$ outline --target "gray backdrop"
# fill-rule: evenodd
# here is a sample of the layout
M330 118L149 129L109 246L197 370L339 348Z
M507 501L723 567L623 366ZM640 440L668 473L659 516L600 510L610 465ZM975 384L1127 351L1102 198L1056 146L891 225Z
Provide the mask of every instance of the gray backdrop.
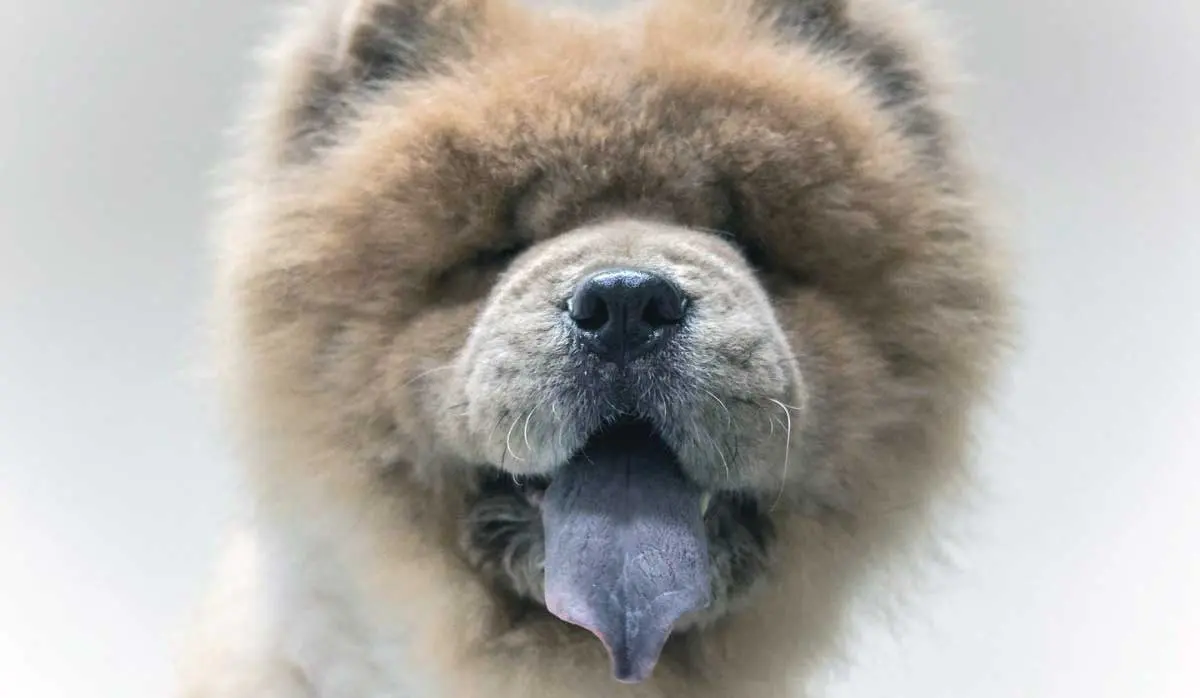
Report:
M827 694L840 698L886 696L1009 698L1193 696L1200 673L1194 655L1200 644L1200 498L1200 283L1196 204L1200 202L1200 6L1188 0L933 0L963 32L961 56L974 75L962 103L1012 219L1024 269L1026 345L982 448L987 490L954 576L941 576L901 636L874 625L853 651L858 665L833 672ZM3 0L0 4L0 534L0 695L27 698L66 696L160 697L169 694L169 652L179 620L203 584L224 521L235 507L234 479L209 399L189 372L198 345L198 314L208 281L204 238L209 171L248 68L247 53L270 16L262 0Z

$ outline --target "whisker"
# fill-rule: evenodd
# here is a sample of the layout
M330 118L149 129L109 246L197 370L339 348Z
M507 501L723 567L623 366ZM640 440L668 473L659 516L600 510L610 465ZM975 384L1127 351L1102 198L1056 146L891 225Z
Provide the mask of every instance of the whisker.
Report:
M790 462L790 444L792 432L792 426L791 413L785 404L772 398L767 399L776 404L783 410L786 417L786 434L784 460L784 464L780 487L776 498L769 511L772 512L777 508L782 499L785 490L788 474Z
M721 399L707 389L702 390L716 402L717 402L725 413L727 424L732 424L732 415L729 409Z
M532 451L532 446L529 437L529 426L530 420L535 411L537 410L541 403L538 403L533 407L525 418L523 429L523 439L527 449L527 453Z
M498 416L493 426L489 432L486 443L490 444L497 430L501 425L505 417L508 414L506 410ZM501 464L503 464L503 453L502 456L502 460Z
M519 462L525 460L521 458L512 450L511 443L511 437L513 432L517 425L521 420L519 413L518 416L514 419L506 436L505 442L506 452Z
M453 369L456 364L448 363L421 372L417 374L401 384L401 387L405 387L429 375L440 371Z
M714 445L721 459L726 475L726 480L728 481L732 480L731 470L728 462L726 459L723 449L717 446L714 441Z
M710 430L701 428L696 430L703 433L706 437L710 444L711 448L717 452L720 458L725 471L727 481L732 481L732 476L730 467L723 450Z
M701 232L706 232L717 236L723 239L731 240L736 237L731 232L726 230L702 226L695 226L694 229Z
M732 414L725 402L720 399L717 395L706 389L701 390L719 405L724 414L727 427L727 439L732 440L732 445L727 442L725 447L730 447L731 452L730 457L736 460L738 449L738 436L737 432L733 427L733 419ZM723 450L718 447L718 452L722 459L727 475L727 480L731 478L729 465L725 458Z

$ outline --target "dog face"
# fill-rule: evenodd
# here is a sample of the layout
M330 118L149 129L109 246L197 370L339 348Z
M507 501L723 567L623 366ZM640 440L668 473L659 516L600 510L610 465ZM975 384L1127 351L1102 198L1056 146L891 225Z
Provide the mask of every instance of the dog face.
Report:
M488 164L463 181L485 200L501 201L491 221L485 216L466 253L431 275L431 298L447 285L475 312L448 341L448 355L424 356L394 394L410 404L430 430L430 462L458 462L482 473L484 490L470 509L462 539L467 556L505 588L549 606L558 614L610 638L625 608L608 609L604 618L579 619L601 611L558 608L588 601L553 598L552 532L542 500L552 503L561 474L573 459L595 460L594 449L607 443L631 457L655 442L682 473L680 489L693 489L695 522L669 515L651 503L638 516L659 523L633 538L706 558L702 579L673 581L694 591L695 600L661 623L679 631L724 615L750 592L769 562L773 527L768 510L789 495L787 480L804 478L800 457L808 394L798 358L802 338L788 336L775 313L777 296L805 292L807 279L786 262L769 263L767 231L742 232L763 196L734 164L758 143L742 133L722 134L712 123L733 113L746 120L750 111L717 93L690 96L699 103L697 124L679 124L673 85L644 103L629 105L610 97L612 113L586 114L573 106L579 101L601 102L605 95L545 95L545 106L530 111L506 101L486 103L487 84L471 90L485 132L457 136L475 145L456 145L453 151ZM616 522L636 515L611 509L648 487L631 482L623 490L588 480L597 502L572 501L571 506L609 523L604 537L622 536ZM595 580L622 561L601 560L572 572ZM703 530L702 541L663 541L664 532L690 528ZM563 554L578 561L578 546L600 535L594 530L578 541L568 536ZM652 663L644 657L629 657L631 678L648 671ZM571 122L546 129L555 113L578 113ZM517 153L541 150L541 158L525 164ZM429 156L444 174L449 156ZM506 172L507 184L496 185L487 174ZM610 121L623 122L628 133L613 135ZM594 466L625 478L625 467ZM607 163L598 176L588 171L593 162ZM464 204L449 199L440 205L452 210ZM660 562L674 573L680 560ZM655 655L664 636L645 650ZM513 124L499 133L495 123ZM615 183L631 194L611 191Z
M260 142L245 173L223 269L238 365L230 371L256 430L298 445L336 481L348 469L369 481L368 495L418 509L432 539L451 529L455 551L500 597L531 604L602 639L621 681L645 680L669 636L703 628L749 604L777 567L780 522L826 510L867 515L889 489L902 501L923 477L902 463L939 460L954 420L984 382L1003 316L997 277L942 151L948 147L917 72L903 72L903 54L879 52L866 64L824 59L816 37L838 36L842 49L854 43L840 3L802 3L804 12L730 13L688 7L653 14L636 30L530 17L496 2L353 2L323 43L293 45L259 124Z
M582 453L593 467L627 478L621 466L590 461L588 444L603 440L627 455L645 449L641 441L661 441L700 495L708 561L701 586L707 603L674 623L677 632L704 618L727 611L730 603L747 592L769 558L770 521L761 504L785 489L791 428L799 430L804 392L793 351L775 316L769 296L740 252L715 232L622 217L588 225L535 245L515 259L498 279L448 374L442 413L459 417L444 426L446 443L459 445L458 457L496 470L487 493L472 510L464 542L474 561L503 572L502 581L518 592L545 602L547 520L539 511L561 468ZM618 506L632 491L589 481L603 510Z
M641 422L664 439L693 480L710 492L751 490L763 494L781 487L788 405L803 402L803 385L790 344L777 322L769 296L735 246L714 233L624 217L586 226L534 246L515 260L495 284L456 361L444 410L463 415L449 427L464 447L460 456L522 475L549 476L600 431L624 420Z

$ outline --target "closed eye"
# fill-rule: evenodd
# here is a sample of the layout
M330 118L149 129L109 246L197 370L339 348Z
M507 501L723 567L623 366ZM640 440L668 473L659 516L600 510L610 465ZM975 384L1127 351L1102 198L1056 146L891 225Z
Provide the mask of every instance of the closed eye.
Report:
M750 223L743 194L734 182L726 180L722 186L728 205L727 215L719 229L713 232L737 249L752 268L759 272L769 271L772 267L768 256L759 242L753 239L748 227Z
M743 234L739 234L723 229L704 229L725 241L737 250L751 267L757 271L762 272L769 271L772 266L766 252L759 243Z
M514 259L527 249L527 245L520 241L492 248L479 251L468 260L466 266L476 269L485 269L489 270L506 268Z
M514 241L510 243L478 250L452 267L443 271L432 278L431 289L441 303L450 304L475 301L485 296L498 275L505 271L514 259L529 247L521 241Z
M778 259L778 250L769 250L760 235L756 234L752 213L744 194L732 180L725 180L722 187L728 201L728 213L719 230L712 231L740 252L747 263L763 281L774 281L807 284L811 281L808 275Z
M754 269L761 272L766 272L772 270L773 266L766 251L757 241L750 239L744 235L739 236L733 236L727 239L742 255L748 264Z

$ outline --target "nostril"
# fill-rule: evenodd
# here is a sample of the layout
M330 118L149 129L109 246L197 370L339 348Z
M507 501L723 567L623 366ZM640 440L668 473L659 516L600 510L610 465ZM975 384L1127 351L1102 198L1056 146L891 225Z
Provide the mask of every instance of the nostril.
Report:
M683 319L685 302L681 295L668 285L664 284L645 306L642 315L642 321L652 327L659 327L678 323Z
M604 300L593 295L579 294L568 303L568 313L575 324L581 329L588 331L597 331L604 327L609 321L609 309Z

